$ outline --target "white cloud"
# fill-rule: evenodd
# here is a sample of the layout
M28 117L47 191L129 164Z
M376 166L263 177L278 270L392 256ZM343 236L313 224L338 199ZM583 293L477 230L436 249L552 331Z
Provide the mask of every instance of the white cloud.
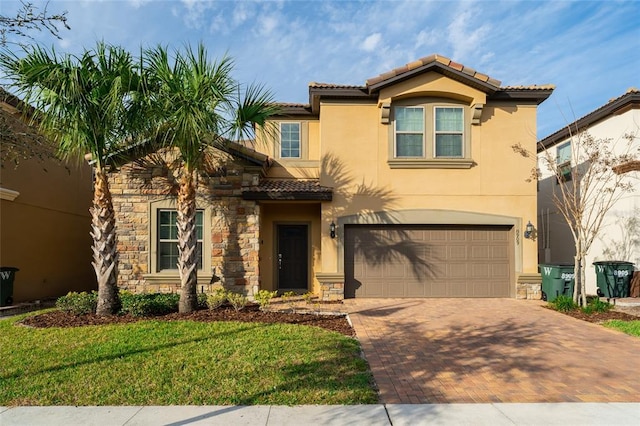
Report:
M254 17L255 13L254 9L249 6L253 3L242 2L238 2L235 7L233 11L233 23L235 27L242 24L246 21Z
M360 48L365 51L370 52L375 51L378 47L382 39L382 37L381 33L374 33L365 38L364 42L361 44Z
M264 36L268 36L272 34L275 29L279 27L279 20L277 16L273 15L264 15L259 17L257 22L258 26L258 30L260 34Z
M129 4L136 9L137 9L149 3L152 0L128 0Z
M464 10L456 15L452 22L447 26L448 40L452 47L452 59L462 61L473 52L480 48L485 38L491 31L491 26L488 22L481 25L477 22L471 22L474 17L477 20L481 19L482 15L478 13L466 3L462 6Z

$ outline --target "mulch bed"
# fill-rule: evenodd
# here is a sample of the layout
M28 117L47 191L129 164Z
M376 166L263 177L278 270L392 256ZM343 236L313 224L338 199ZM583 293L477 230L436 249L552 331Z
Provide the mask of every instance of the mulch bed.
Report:
M605 312L596 312L589 314L584 313L579 309L574 310L566 312L560 312L562 313L581 320L599 324L609 320L616 320L627 321L640 320L640 318L637 316L622 312L612 310Z
M22 325L38 328L61 327L73 327L97 325L130 323L147 319L170 321L186 320L204 322L227 321L298 324L303 325L316 326L352 337L356 334L344 315L324 315L281 312L261 311L258 305L249 305L243 309L237 312L232 307L224 306L215 310L201 310L186 314L173 313L167 315L148 317L134 317L130 315L120 315L104 317L99 317L95 315L82 315L78 316L60 311L54 311L28 317L20 321Z

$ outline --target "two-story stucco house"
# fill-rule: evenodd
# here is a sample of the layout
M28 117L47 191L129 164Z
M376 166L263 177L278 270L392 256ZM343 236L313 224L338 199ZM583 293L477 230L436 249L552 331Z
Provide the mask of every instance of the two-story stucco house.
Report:
M586 132L597 141L609 139L617 154L640 149L640 91L632 88L625 93L570 124L539 141L537 147L539 162L545 162L542 158L550 150L553 157L557 158L560 168L565 164L568 171L575 166L572 156L572 143L581 132ZM616 260L633 262L638 270L640 266L640 181L631 179L635 187L634 191L625 193L605 217L599 234L595 239L586 257L586 289L588 294L596 294L596 270L591 264L596 261ZM542 167L538 195L540 235L539 242L539 258L541 263L557 264L574 263L575 245L568 226L552 202L552 195L559 182L549 171ZM621 172L636 173L640 168L640 164L627 164ZM632 143L624 135L635 135Z
M70 291L83 291L97 288L95 274L91 265L92 256L90 230L91 218L88 211L92 196L92 172L90 166L79 161L66 163L56 159L55 148L29 124L30 109L15 97L0 88L0 189L0 267L18 267L13 288L13 301L17 303L60 296Z
M283 113L272 119L278 131L275 139L257 139L253 150L233 146L223 155L226 163L200 182L198 206L201 212L202 245L199 278L202 290L215 281L250 294L260 289L306 292L311 291L328 300L357 297L540 297L536 242L522 235L527 222L536 222L536 183L526 183L531 168L527 160L513 153L512 144L519 143L533 151L536 143L536 109L554 91L552 86L503 87L499 81L439 55L431 55L366 81L363 86L310 83L308 104L282 104ZM159 168L136 174L129 164L112 177L115 208L119 211L120 286L131 288L176 291L178 283L171 229L175 220L173 198L160 190L159 178L166 172Z

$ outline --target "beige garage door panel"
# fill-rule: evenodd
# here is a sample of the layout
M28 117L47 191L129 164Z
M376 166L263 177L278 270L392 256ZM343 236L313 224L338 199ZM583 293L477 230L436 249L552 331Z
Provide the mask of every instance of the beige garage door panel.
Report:
M345 297L510 297L512 262L511 230L509 226L470 226L378 225L356 226L346 226L345 251Z

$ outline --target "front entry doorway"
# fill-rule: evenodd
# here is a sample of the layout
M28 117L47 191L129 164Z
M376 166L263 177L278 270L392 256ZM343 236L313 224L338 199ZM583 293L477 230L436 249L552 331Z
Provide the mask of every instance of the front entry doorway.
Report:
M308 224L277 224L277 241L276 254L277 288L284 290L304 290L308 289Z

